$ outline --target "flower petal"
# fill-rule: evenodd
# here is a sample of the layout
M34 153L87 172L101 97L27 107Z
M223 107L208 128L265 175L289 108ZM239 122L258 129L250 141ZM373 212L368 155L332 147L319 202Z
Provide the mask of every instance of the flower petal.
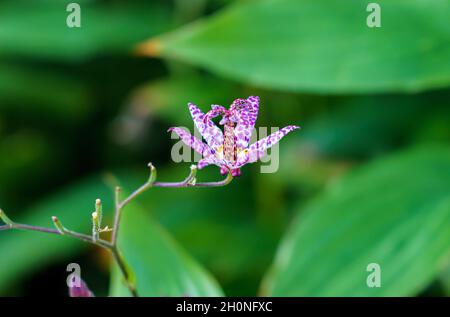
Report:
M280 130L256 142L249 147L248 156L248 164L256 161L262 157L266 154L266 150L270 148L275 144L279 142L282 138L290 132L299 128L300 127L291 125L283 128Z
M243 108L237 109L238 115L238 123L235 129L236 143L237 147L243 149L247 148L251 138L252 132L256 122L259 110L259 96L251 96L247 98L247 99Z
M80 287L74 286L69 287L69 296L72 297L95 297L91 290L88 287L85 282L81 279L80 280Z
M227 109L222 106L214 104L212 105L211 106L211 110L206 113L204 121L209 120L216 117L220 115L222 115L222 116L227 113Z
M220 162L216 159L213 157L208 157L200 160L197 164L197 166L199 170L202 169L207 166L210 165L214 164L215 165L220 166Z
M196 126L199 131L211 149L217 152L217 148L221 146L223 142L223 134L220 128L219 128L212 122L210 117L205 118L205 114L195 105L190 102L188 105L191 115Z
M235 163L234 163L232 167L235 168L239 168L248 163L252 163L253 162L249 162L249 150L245 150L243 151L242 151L237 155L237 159Z
M173 128L168 129L168 132L174 131L181 139L184 143L193 149L204 157L207 157L213 154L213 151L205 144L197 138L182 128L177 127L173 127Z

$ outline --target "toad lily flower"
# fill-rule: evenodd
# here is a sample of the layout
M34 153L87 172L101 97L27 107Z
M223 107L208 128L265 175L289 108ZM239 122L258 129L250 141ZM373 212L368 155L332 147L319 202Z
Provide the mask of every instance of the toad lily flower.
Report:
M183 142L202 155L203 158L198 162L198 170L210 165L215 165L219 167L222 174L224 175L231 172L233 177L240 176L240 169L243 165L255 162L266 154L266 150L270 148L281 140L285 135L294 130L300 128L297 126L287 126L280 130L260 140L249 146L252 133L258 115L259 107L259 97L255 96L251 96L246 99L236 99L228 109L218 105L211 105L212 109L205 114L195 105L191 103L187 104L194 122L197 128L205 140L206 144L180 127L173 127L168 130L177 133ZM221 116L222 118L219 124L224 126L224 132L212 121L213 117Z

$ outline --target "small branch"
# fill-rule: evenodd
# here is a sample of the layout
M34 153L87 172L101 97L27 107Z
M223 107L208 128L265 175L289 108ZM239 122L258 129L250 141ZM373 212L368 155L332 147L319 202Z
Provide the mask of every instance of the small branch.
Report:
M135 191L120 203L119 204L119 209L123 209L126 205L138 196L149 188L152 187L156 179L157 175L156 168L150 163L149 162L148 166L150 169L150 175L148 181L143 185ZM191 170L191 175L192 173L192 168Z
M66 235L81 241L87 242L107 249L110 248L109 242L103 240L93 241L90 236L68 230L65 227L63 231L61 231L58 229L54 229L43 227L29 225L12 222L11 224L0 226L0 231L13 230L20 230L40 232L45 233L59 235ZM55 220L60 222L57 219ZM52 217L55 218L57 217Z
M0 211L0 219L7 225L12 225L13 223L1 208Z
M156 182L157 174L156 168L149 162L150 174L146 183L141 186L122 201L120 199L121 188L116 186L115 195L115 208L114 223L111 241L111 251L114 258L120 269L128 288L133 296L138 296L134 285L129 281L129 275L124 262L120 255L117 245L118 236L120 227L120 222L123 208L133 200L148 189L152 187L180 188L189 187L215 187L224 186L230 183L233 178L230 172L225 179L218 182L196 183L197 166L192 164L190 173L182 182Z
M233 179L233 177L230 172L225 179L221 181L215 182L192 183L186 182L173 183L165 182L155 182L152 187L174 188L193 187L220 187L228 185Z
M111 248L111 244L107 241L99 239L97 240L93 239L93 237L89 235L79 233L66 229L60 222L57 217L53 216L52 220L57 228L58 233L61 235L66 235L82 241L88 242L94 245L96 245L104 248L109 249Z
M4 231L12 229L11 228L11 226L9 225L4 225L0 226L0 231Z
M46 233L61 235L62 234L58 231L59 230L42 227L28 225L16 223L15 223L10 226L11 231L13 229L21 230L34 231Z
M120 203L120 194L121 190L120 187L116 187L115 202L115 208L114 223L112 237L111 241L112 245L117 245L118 234L120 226L121 213L123 208L136 197L152 186L156 179L157 175L156 168L149 162L148 166L150 169L150 175L146 183L139 188L124 200Z
M128 289L132 295L134 297L138 297L138 294L135 287L131 281L131 277L127 268L127 266L124 261L117 247L115 247L111 249L111 251L112 255L120 270L125 282Z
M121 213L121 209L120 198L121 189L118 185L115 189L115 202L114 221L112 235L111 241L114 246L117 242L118 233L120 224Z
M111 230L106 226L103 230L101 224L102 216L102 207L100 199L96 199L96 206L95 211L92 215L92 235L88 235L72 231L64 227L57 217L51 217L56 229L28 225L16 223L9 219L4 212L0 209L0 218L5 224L0 227L0 231L13 230L13 229L22 230L34 231L52 234L69 236L78 240L90 243L97 246L104 248L110 251L121 272L127 287L133 296L138 296L130 271L127 265L121 255L117 245L118 236L122 211L124 207L130 203L131 201L151 187L175 188L196 187L218 187L227 185L234 179L230 172L224 180L216 182L210 182L196 183L197 166L192 164L190 173L182 182L156 182L157 173L155 167L149 162L150 174L146 183L144 184L122 201L120 199L121 188L116 186L115 195L115 206L114 223L112 231L112 237L110 242L100 239L100 233Z

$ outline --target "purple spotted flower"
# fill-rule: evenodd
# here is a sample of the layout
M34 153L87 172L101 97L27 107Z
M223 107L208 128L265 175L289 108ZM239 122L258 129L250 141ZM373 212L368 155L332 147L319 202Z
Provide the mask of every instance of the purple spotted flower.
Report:
M300 127L291 125L284 128L256 142L249 146L253 128L254 128L258 114L259 106L259 97L255 96L251 96L246 99L236 99L228 109L218 105L212 105L210 111L205 114L195 105L191 103L188 104L194 123L206 142L206 144L183 129L178 127L169 128L169 131L173 131L178 134L183 142L202 155L203 158L198 162L198 168L201 169L208 165L215 165L219 167L222 174L224 175L230 172L234 177L240 175L240 169L243 165L255 162L266 154L266 150L270 148L281 140L285 135ZM212 121L213 117L221 116L222 120L218 123L224 126L223 131Z

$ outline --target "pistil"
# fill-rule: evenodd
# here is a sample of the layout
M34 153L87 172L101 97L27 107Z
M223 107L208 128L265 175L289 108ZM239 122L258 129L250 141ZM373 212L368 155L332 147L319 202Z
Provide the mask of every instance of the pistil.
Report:
M237 157L236 150L236 138L234 132L234 124L231 122L227 122L224 126L224 159L229 162L233 163L235 162Z

